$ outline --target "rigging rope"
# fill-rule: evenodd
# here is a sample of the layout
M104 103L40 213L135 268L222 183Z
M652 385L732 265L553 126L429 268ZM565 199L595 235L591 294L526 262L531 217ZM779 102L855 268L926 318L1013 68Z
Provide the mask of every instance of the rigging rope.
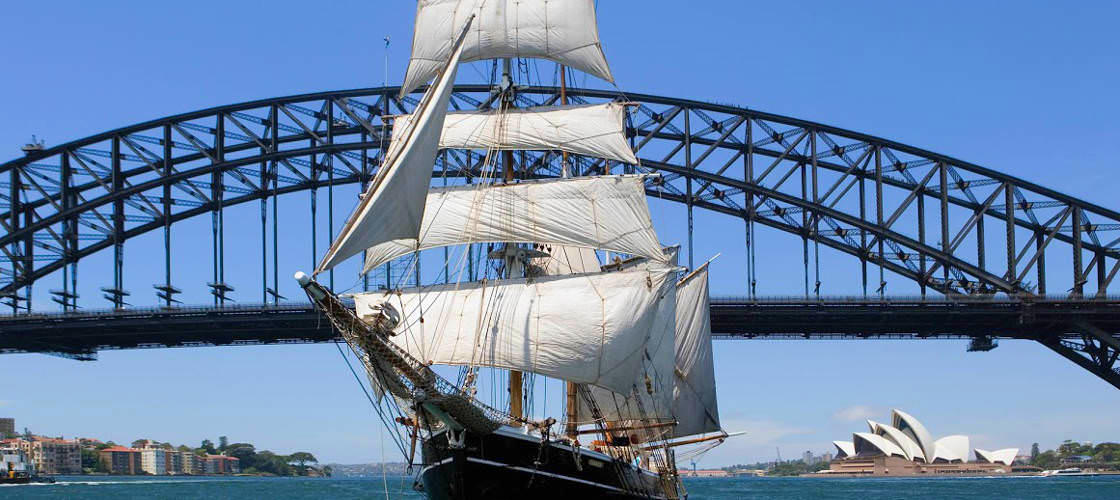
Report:
M382 411L379 404L376 403L357 374L350 360L342 350L338 342L335 342L334 344L340 355L346 363L359 386L378 415L379 419L386 428L390 427L390 423L385 420L387 420ZM408 456L402 439L396 432L389 433L394 439L395 444L404 456Z

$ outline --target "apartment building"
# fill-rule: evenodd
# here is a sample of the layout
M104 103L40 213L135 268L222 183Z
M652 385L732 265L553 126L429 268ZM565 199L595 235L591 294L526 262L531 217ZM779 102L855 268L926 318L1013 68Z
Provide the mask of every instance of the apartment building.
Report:
M8 440L11 446L18 447L35 466L36 471L40 474L50 475L63 474L81 474L81 448L78 440L69 440L36 436L32 435L30 439L19 438Z
M160 448L145 448L140 450L141 460L141 470L145 473L155 475L163 475L167 474L167 451Z
M114 446L98 451L98 457L102 469L112 474L132 475L142 473L142 459L140 451L135 449L118 446Z
M212 455L208 454L205 458L205 472L208 474L235 474L240 472L239 458L221 455Z

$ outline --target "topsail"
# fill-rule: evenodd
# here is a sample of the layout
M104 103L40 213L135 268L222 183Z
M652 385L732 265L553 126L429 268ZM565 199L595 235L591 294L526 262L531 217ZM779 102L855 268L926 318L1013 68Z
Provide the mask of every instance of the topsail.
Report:
M450 53L454 40L472 13L477 17L465 42L463 62L505 58L544 58L611 82L613 78L602 50L598 33L594 0L419 0L417 10L411 57L401 93L406 94L432 78Z
M447 114L439 148L448 149L533 150L554 150L634 164L638 161L625 136L625 123L626 103L611 102L606 104L558 107L518 108L498 112L490 111L460 111ZM412 115L400 115L394 119L393 140L397 141L410 124Z
M456 71L463 49L464 28L456 43L452 44L449 57L441 61L442 69L435 83L427 92L417 108L411 128L402 132L402 140L393 142L387 152L386 159L378 173L365 192L360 202L316 269L316 273L329 269L346 259L370 247L386 241L417 237L423 218L426 194L429 188L433 167L438 151L438 143L447 111ZM472 21L469 17L465 22L468 27Z
M530 181L513 184L481 186L471 185L432 189L427 198L427 206L418 238L405 238L384 242L368 249L365 270L370 270L392 259L417 251L444 246L483 242L516 242L564 245L606 250L642 256L660 264L668 262L652 226L644 188L644 175L614 175Z

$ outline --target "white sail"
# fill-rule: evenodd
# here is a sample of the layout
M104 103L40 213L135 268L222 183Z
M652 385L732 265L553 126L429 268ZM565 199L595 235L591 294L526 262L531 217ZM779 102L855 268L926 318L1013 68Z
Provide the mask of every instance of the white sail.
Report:
M461 36L458 43L449 46L449 57L440 61L441 72L435 83L427 92L417 108L413 125L401 133L401 140L393 143L387 151L385 162L364 193L360 202L316 269L317 274L372 246L388 241L417 237L423 219L426 194L429 188L433 167L438 151L438 142L446 114L456 72L463 48ZM471 21L468 17L464 22L469 26Z
M628 392L642 370L642 361L661 297L672 290L671 269L661 269L524 279L446 285L384 293L364 293L354 295L357 314L367 319L383 302L393 306L403 318L391 340L421 361L441 364L487 366L527 371L578 383L598 385L617 392Z
M705 265L689 276L677 287L676 342L676 381L673 400L673 412L679 422L672 432L676 437L721 431L717 407L709 308L708 269Z
M604 104L556 107L516 108L502 112L490 111L465 111L448 113L440 140L440 148L502 150L555 150L634 164L638 161L627 140L625 133L626 104L612 102ZM392 139L397 142L412 120L412 115L395 116Z
M658 420L673 420L673 412L675 345L676 293L667 293L658 305L655 323L655 328L651 329L642 371L633 383L634 388L623 391L614 391L600 387L587 387L598 408L600 415L596 414L580 399L576 417L579 422L586 423L598 418L614 421L653 419Z
M594 249L563 245L542 245L549 256L532 259L531 265L536 267L541 275L552 276L570 274L580 274L601 271L601 265Z
M656 371L659 375L666 374L670 381L655 377L655 386L669 386L668 400L638 392L645 418L676 418L678 423L672 430L672 437L679 437L721 431L717 408L710 328L707 269L706 265L677 284L673 311L675 315L674 358L666 369L662 363ZM604 418L608 420L636 420L642 418L634 395L625 392L616 394L603 389L593 388L592 393ZM593 417L589 409L581 405L578 417L579 421L590 421Z
M514 184L458 186L432 189L428 196L419 238L403 238L373 246L367 251L366 272L396 257L421 250L443 246L480 242L532 242L594 248L642 256L663 264L667 259L652 226L644 189L644 175L614 175L528 181Z
M406 94L434 77L442 62L447 60L456 37L471 14L478 14L466 39L463 62L500 58L544 58L613 82L613 78L602 50L598 33L594 0L418 0L411 57L400 95Z

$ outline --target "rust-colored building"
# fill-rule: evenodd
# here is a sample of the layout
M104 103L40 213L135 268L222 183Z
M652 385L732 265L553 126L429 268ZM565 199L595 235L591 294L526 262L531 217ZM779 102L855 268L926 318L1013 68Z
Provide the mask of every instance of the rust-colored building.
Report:
M140 474L142 470L141 454L139 450L117 446L106 448L98 452L99 461L105 470L112 474L131 475Z
M209 454L205 456L205 472L208 474L233 474L240 473L240 463L239 458L222 455L213 455Z

